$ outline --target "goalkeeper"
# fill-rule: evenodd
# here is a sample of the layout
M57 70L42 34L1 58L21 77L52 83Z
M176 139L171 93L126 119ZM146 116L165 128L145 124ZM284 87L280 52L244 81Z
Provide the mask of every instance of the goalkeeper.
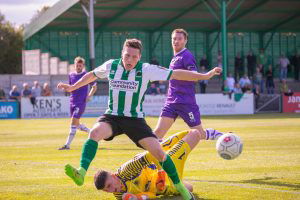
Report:
M131 160L125 163L118 169L116 173L100 170L94 175L94 182L97 189L107 192L113 193L116 199L129 200L136 200L155 199L162 195L166 196L173 195L179 195L172 182L163 170L161 169L159 164L155 158L148 152L145 152L136 156ZM180 179L182 179L183 170L187 158L189 154L199 142L202 136L198 130L194 129L195 130L184 131L174 134L164 141L161 145L164 151L166 151L173 161L176 167ZM185 187L191 192L193 191L192 185L186 182L184 182Z

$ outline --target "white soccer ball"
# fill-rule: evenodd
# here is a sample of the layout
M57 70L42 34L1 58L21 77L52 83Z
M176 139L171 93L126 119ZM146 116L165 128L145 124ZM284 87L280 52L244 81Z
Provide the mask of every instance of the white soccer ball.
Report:
M217 142L216 143L216 148L218 153L223 159L230 160L234 159L240 155L242 151L243 145L242 141L241 140L237 135L230 133L226 134L225 134L218 138Z

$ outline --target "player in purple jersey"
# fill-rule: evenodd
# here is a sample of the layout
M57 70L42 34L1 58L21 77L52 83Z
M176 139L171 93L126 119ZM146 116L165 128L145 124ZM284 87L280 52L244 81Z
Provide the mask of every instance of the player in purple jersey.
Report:
M86 106L87 101L91 98L96 91L97 87L95 82L90 83L91 89L88 94L88 85L82 87L70 93L70 104L71 122L69 135L66 142L59 150L66 150L70 149L70 147L71 143L75 136L76 132L77 129L89 133L89 128L87 128L84 124L80 124L80 118L84 111ZM85 66L85 61L84 59L80 57L76 57L74 61L75 71L77 72L70 73L69 76L69 84L74 84L86 74L86 71L84 70Z
M178 80L172 79L174 80L170 80L168 92L167 99L163 108L157 125L154 132L161 140L167 132L175 121L179 115L191 129L195 129L199 130L202 136L202 139L211 140L215 140L223 134L213 129L208 129L204 130L201 124L199 107L196 102L195 93L195 82L191 80L192 81L186 81ZM188 33L183 29L175 29L172 33L172 43L173 51L174 55L171 61L169 68L173 70L178 69L192 71L197 71L196 61L194 57L190 51L185 47L188 39Z

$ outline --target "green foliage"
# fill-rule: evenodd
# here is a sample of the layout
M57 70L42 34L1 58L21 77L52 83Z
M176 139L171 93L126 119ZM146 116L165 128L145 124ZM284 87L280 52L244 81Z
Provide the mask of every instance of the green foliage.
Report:
M4 16L0 13L0 74L15 74L22 73L22 59L23 37L23 27L17 28L13 27L13 26L10 22L6 21Z
M221 159L216 153L214 141L202 141L191 153L185 167L184 179L194 185L194 194L200 199L229 200L295 200L300 199L300 118L299 114L269 114L265 115L230 116L208 117L202 117L204 127L212 127L222 131L232 131L239 135L244 143L243 153L237 159L229 161ZM130 159L136 154L142 152L125 136L118 136L112 141L99 143L97 155L87 174L85 185L78 187L64 174L64 165L68 163L78 167L83 143L87 138L87 134L78 131L70 150L66 151L58 151L57 148L64 144L68 133L70 119L24 119L20 120L1 120L0 128L0 199L23 199L40 200L59 199L66 200L99 199L103 200L114 199L111 194L97 191L93 184L93 176L99 168L114 171L123 163ZM182 120L178 119L168 134L169 135L187 128ZM90 128L95 122L95 118L85 118L80 120ZM149 124L153 129L157 122L157 118L146 118ZM161 199L180 200L180 197L167 197Z

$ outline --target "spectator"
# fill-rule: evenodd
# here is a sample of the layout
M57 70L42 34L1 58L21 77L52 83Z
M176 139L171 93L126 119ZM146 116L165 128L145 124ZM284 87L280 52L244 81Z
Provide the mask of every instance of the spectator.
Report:
M260 68L262 75L264 75L264 71L266 67L268 60L268 58L265 54L264 49L261 49L260 52L258 60L258 64Z
M31 98L32 97L32 93L30 88L29 87L28 83L23 83L23 90L21 92L21 96L27 98Z
M42 91L42 96L52 96L52 92L50 88L48 83L44 83Z
M5 92L0 86L0 100L6 100Z
M159 81L158 90L159 94L166 94L167 90L167 86L165 81Z
M229 73L228 76L225 81L225 87L229 93L232 93L234 91L235 79L233 78L231 73Z
M264 87L263 82L263 76L259 67L257 69L256 67L256 72L253 77L253 81L254 89L257 94L262 93L263 93L264 89L263 91Z
M291 96L293 95L293 91L290 89L289 88L285 79L282 79L280 82L280 93L285 95L287 96Z
M283 54L282 54L280 58L278 63L280 68L280 80L288 78L287 77L287 70L288 66L290 63L287 57Z
M256 56L254 55L252 49L247 56L247 67L248 77L253 77L254 71L256 67L257 62L256 60Z
M240 78L239 83L239 84L241 88L243 93L244 93L251 90L251 81L247 75L248 74L244 74L244 76Z
M294 77L296 81L299 81L299 77L300 65L300 56L298 52L292 57L291 62L291 63L294 67Z
M234 86L233 93L238 94L242 94L243 92L241 88L239 83L235 83Z
M157 88L155 83L153 81L148 89L147 94L153 95L157 95L159 93L158 88Z
M12 88L9 93L9 99L12 99L20 101L20 96L21 96L19 91L18 90L17 86L15 85L13 85Z
M209 63L205 54L204 54L200 61L200 66L199 64L201 70L201 67L205 67L203 68L208 69L209 65Z
M157 65L159 65L159 63L156 57L153 57L150 62L150 64Z
M41 88L38 81L34 81L34 84L31 90L32 94L33 97L37 97L41 96L42 89Z
M267 94L274 94L274 89L275 87L273 78L273 74L272 65L269 65L269 68L267 72L266 73L266 84Z
M235 56L234 72L234 76L235 80L239 80L239 78L241 78L244 73L244 63L243 59L240 54L241 53L237 53L236 58Z
M150 64L157 65L159 65L159 63L156 57L154 57L150 60ZM155 81L153 82L157 87L159 85L159 81ZM149 90L150 90L150 89L149 88Z
M208 80L201 80L199 84L200 84L200 93L204 93L202 94L206 93L206 89L208 82ZM202 73L206 73L206 70L204 65L200 67L200 71L198 72Z

